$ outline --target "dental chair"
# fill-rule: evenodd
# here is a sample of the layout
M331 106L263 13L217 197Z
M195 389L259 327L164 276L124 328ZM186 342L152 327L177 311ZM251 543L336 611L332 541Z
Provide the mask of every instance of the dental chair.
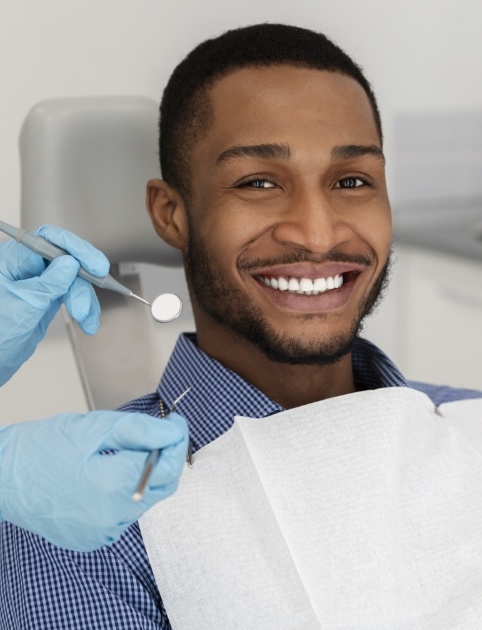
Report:
M65 318L88 405L91 409L114 408L135 397L154 391L179 333L195 330L179 252L165 244L155 233L144 205L146 181L159 175L157 152L157 104L149 98L121 96L115 97L62 98L42 102L33 107L23 125L20 138L21 176L21 227L31 230L46 222L63 227L86 239L105 253L111 263L111 274L135 293L150 301L163 292L177 293L184 301L182 316L173 322L162 324L152 320L149 307L134 299L109 291L95 288L102 310L100 330L94 337L85 336L64 311Z

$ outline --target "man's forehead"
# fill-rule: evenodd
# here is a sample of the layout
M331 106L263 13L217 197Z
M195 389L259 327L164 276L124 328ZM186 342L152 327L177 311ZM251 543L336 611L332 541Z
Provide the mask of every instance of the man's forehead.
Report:
M372 108L364 89L352 78L342 74L322 70L284 65L252 67L239 69L220 79L212 86L209 97L212 108L212 126L206 138L209 145L215 145L219 155L230 146L253 145L284 142L284 134L288 138L291 132L295 133L304 127L309 130L335 129L348 135L333 144L380 144Z
M239 98L243 96L255 99L261 88L262 92L277 90L290 89L295 85L301 90L306 84L313 86L318 85L320 90L327 96L348 93L356 95L361 98L365 98L369 105L368 98L362 86L353 78L338 71L331 71L310 67L285 64L262 65L254 66L250 65L235 69L214 80L207 92L213 102L223 102L230 96Z

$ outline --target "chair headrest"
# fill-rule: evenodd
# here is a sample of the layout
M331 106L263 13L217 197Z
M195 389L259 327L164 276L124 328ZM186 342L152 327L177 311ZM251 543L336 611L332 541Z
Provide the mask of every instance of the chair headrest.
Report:
M144 205L146 181L159 175L157 152L157 127L158 107L150 98L129 96L63 98L43 101L32 108L23 125L20 138L21 172L21 220L23 229L33 229L44 223L55 224L70 230L89 241L104 252L111 262L145 262L178 267L182 264L180 253L166 244L155 233Z

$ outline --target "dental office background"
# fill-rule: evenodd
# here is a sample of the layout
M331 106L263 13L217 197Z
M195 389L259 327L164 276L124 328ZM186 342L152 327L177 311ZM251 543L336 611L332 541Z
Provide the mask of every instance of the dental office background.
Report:
M31 107L41 100L59 97L129 94L147 96L158 101L171 71L195 44L224 30L262 21L290 23L324 32L349 53L364 69L377 94L384 124L389 190L394 213L396 262L390 290L378 312L368 320L363 335L379 344L410 379L482 389L482 37L482 4L477 0L299 0L285 3L278 0L208 1L120 0L53 0L13 2L1 1L0 10L0 75L2 79L0 127L0 217L11 224L20 225L20 169L17 138L23 121ZM88 411L69 340L59 316L32 359L0 391L1 424L39 418L65 411ZM456 234L456 248L449 234Z

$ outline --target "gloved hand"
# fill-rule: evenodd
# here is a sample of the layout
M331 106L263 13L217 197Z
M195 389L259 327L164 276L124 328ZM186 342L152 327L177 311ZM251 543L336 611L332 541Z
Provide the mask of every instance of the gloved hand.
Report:
M39 341L43 338L50 323L63 302L71 316L87 334L95 334L99 324L100 308L98 300L90 283L76 276L80 262L87 271L99 276L107 275L109 268L109 263L106 257L86 241L63 229L46 225L39 228L35 233L68 251L72 256L62 256L49 263L22 245L12 241L0 244L0 386L4 384L33 353Z
M176 489L186 456L188 433L185 419L173 412L164 420L143 414L111 411L96 411L85 414L63 414L44 420L22 423L0 428L0 518L38 534L58 546L80 551L90 551L116 541L125 529L155 503L173 493ZM162 450L141 502L135 504L131 498L139 480L149 451L157 448ZM116 454L99 454L102 450L117 449Z

